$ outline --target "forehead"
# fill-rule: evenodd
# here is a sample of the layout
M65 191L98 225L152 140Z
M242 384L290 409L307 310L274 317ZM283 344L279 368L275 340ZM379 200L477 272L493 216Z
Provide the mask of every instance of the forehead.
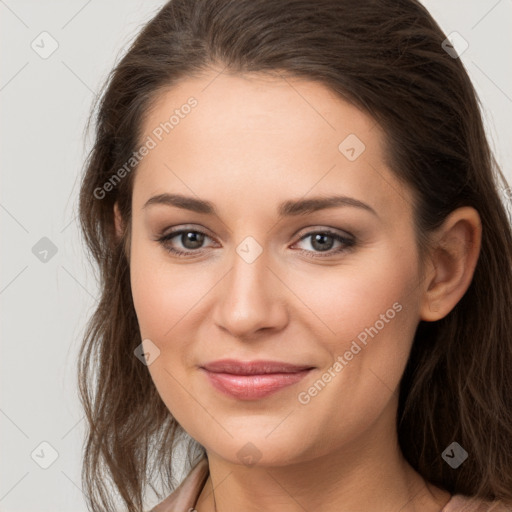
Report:
M228 142L223 135L236 130L238 140L251 139L254 143L275 141L275 145L284 144L289 140L296 142L300 140L314 146L323 141L330 147L337 139L342 140L347 130L372 143L381 143L381 133L373 119L353 105L347 102L322 83L283 75L279 77L255 73L241 75L210 72L196 78L185 79L159 93L145 119L144 132L148 135L163 122L170 119L175 111L178 116L172 122L172 135L186 131L186 126L194 125L194 136L198 142L214 141L224 148ZM186 106L192 97L198 104L190 109ZM276 139L271 134L278 134L280 138Z
M137 170L134 191L134 201L139 202L151 194L163 193L178 189L183 193L203 195L208 191L222 192L226 199L241 195L252 201L264 194L266 202L272 197L279 199L304 196L307 192L322 194L337 192L362 196L378 208L405 194L384 162L384 135L374 119L340 97L322 83L287 77L271 77L259 74L239 75L211 72L199 77L186 79L159 94L144 120L142 141L151 139L155 145L142 160Z

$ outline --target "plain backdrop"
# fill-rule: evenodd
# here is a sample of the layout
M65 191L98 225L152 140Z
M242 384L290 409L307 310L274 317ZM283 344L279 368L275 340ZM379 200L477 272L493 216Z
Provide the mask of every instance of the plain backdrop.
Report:
M84 127L93 99L104 79L143 25L165 3L160 0L0 0L1 75L0 82L1 128L1 177L0 220L2 241L0 286L2 354L0 360L1 392L0 415L1 448L0 489L0 512L86 512L80 482L81 454L85 423L77 396L76 379L76 356L85 323L96 304L98 289L78 233L76 201L83 161L92 139L84 139ZM425 0L425 4L446 33L457 32L470 44L461 57L475 85L485 109L486 126L497 158L508 179L512 183L512 75L510 56L512 48L512 0ZM41 54L52 50L57 43L57 49L45 59Z

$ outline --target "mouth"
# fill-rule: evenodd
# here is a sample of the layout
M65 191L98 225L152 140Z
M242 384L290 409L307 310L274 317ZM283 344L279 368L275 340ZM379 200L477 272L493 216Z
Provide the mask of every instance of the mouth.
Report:
M213 362L200 367L214 388L223 393L237 399L244 400L255 400L263 398L275 393L302 380L314 367L307 365L294 365L289 363L273 361L252 361L246 362L226 359Z

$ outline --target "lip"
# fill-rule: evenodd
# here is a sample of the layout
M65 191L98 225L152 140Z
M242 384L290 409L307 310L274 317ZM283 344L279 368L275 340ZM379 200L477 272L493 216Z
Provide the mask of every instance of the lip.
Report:
M217 390L232 397L243 400L254 400L263 398L300 381L314 368L309 365L298 365L277 361L259 360L246 362L230 359L223 359L202 365L200 370L204 371L210 382Z
M232 359L222 359L205 364L201 367L213 373L226 373L240 375L257 375L275 373L293 373L312 368L312 365L296 365L280 361L264 360L243 361Z

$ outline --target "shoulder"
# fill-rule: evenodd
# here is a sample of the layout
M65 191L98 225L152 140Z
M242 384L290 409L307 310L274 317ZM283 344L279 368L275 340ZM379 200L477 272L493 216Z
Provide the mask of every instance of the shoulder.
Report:
M489 501L474 497L467 496L460 494L455 494L440 512L512 512L512 505L507 505L501 501Z
M177 488L165 499L150 510L149 512L188 512L195 507L196 502L208 477L209 471L208 462L207 458L202 458L193 468Z

